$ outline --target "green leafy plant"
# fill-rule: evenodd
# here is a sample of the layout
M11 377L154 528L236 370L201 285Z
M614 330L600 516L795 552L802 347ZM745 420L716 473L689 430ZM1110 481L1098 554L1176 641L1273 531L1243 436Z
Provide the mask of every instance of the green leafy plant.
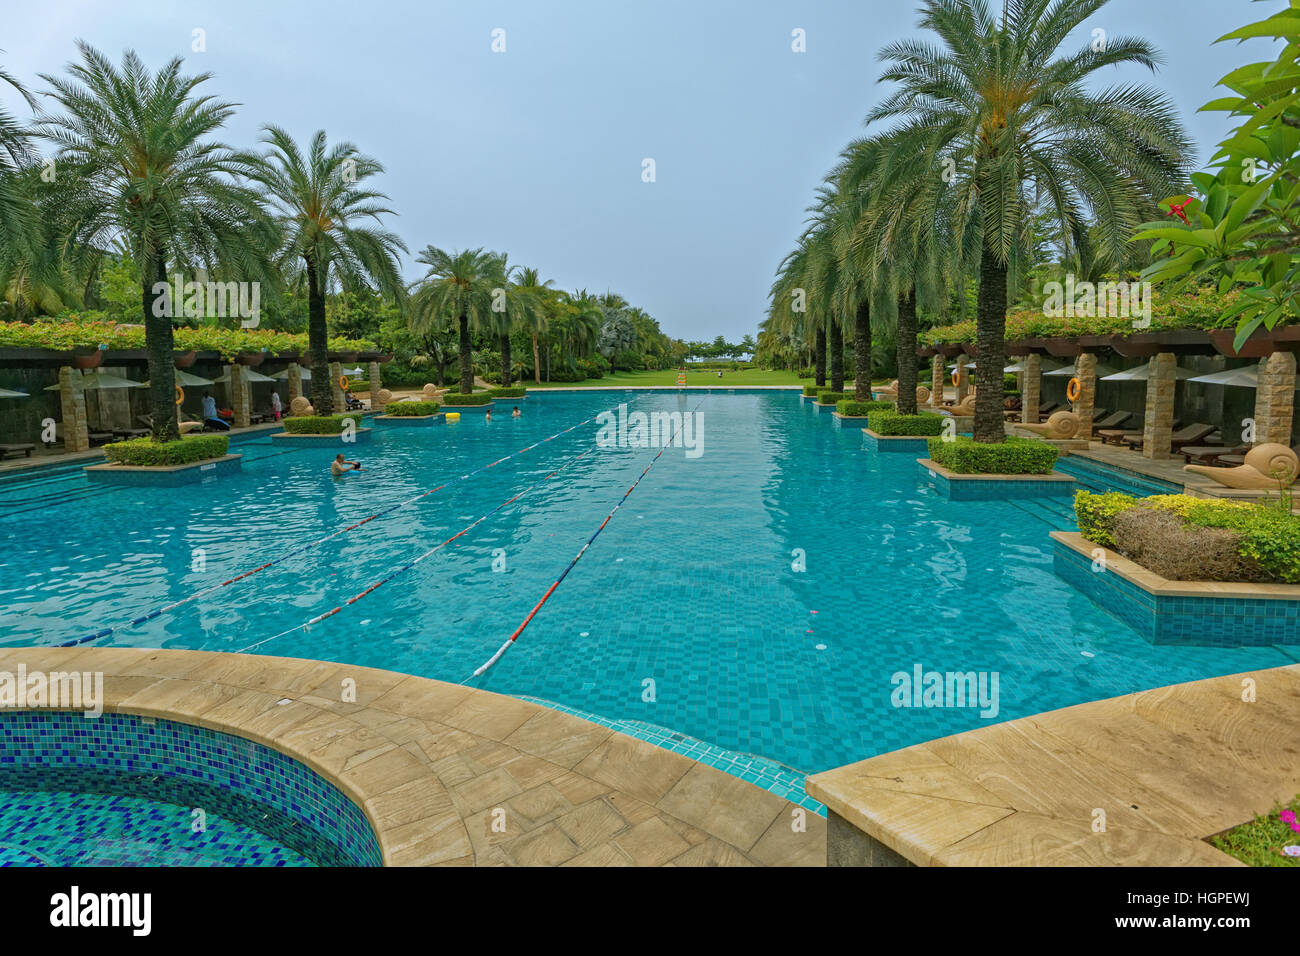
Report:
M817 400L819 404L828 405L833 405L849 397L845 392L826 389L819 390Z
M490 404L493 400L491 395L487 393L466 394L448 393L441 398L444 405L453 406L482 406Z
M399 417L417 417L437 414L440 408L439 402L397 402L386 406L384 411L387 415Z
M525 396L527 391L526 387L498 387L489 390L489 394L494 397L503 398L521 398Z
M1054 446L1040 440L1010 436L1004 444L980 444L967 436L958 436L950 439L931 438L928 444L930 458L950 471L960 474L1051 474L1060 451Z
M360 425L360 416L337 414L328 416L293 416L284 418L282 422L286 432L297 435L328 435L341 434L345 427L345 423L350 421L355 425Z
M228 451L228 435L193 435L176 440L161 442L145 437L104 445L105 456L110 461L121 465L154 467L183 465L224 457Z
M837 412L843 417L863 417L872 412L893 412L895 407L893 403L885 401L858 401L851 399L844 399L837 402Z
M916 415L902 415L892 411L874 411L868 413L868 428L880 436L905 436L928 437L941 435L947 417L931 413L923 413Z
M807 384L802 387L802 395L808 397L816 397L821 389L822 388L814 384ZM800 374L800 377L811 377Z

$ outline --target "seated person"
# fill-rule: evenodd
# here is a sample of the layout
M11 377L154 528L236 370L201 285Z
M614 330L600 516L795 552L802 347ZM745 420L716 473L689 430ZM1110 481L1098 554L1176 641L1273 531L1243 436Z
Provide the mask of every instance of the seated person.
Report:
M202 416L205 428L212 428L222 431L230 431L230 425L219 417L215 400L209 392L205 392L202 401Z
M347 461L342 453L339 453L331 464L331 472L332 476L337 477L342 476L346 471L353 470L360 470L361 466L359 462Z
M357 410L363 408L363 403L359 400L355 398L349 389L345 389L343 393L344 395L346 410Z

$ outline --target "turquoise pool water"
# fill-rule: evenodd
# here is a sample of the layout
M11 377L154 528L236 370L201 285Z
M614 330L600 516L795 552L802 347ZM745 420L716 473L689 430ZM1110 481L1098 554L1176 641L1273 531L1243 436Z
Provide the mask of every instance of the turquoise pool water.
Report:
M60 643L149 613L626 401L633 410L686 411L702 402L703 454L667 450L514 645L481 679L470 678L521 622L653 457L656 449L594 448L597 425L589 424L247 579L98 643L229 651L246 647L332 609L568 462L564 470L481 523L449 546L323 622L263 644L256 652L377 666L549 701L614 720L636 721L811 772L999 720L1174 682L1296 662L1300 648L1155 647L1053 575L1049 530L1073 528L1068 502L949 502L919 484L913 457L864 452L857 429L842 429L795 393L583 392L529 394L516 421L502 402L490 425L468 410L459 424L375 426L372 443L348 449L366 465L362 473L334 481L327 471L334 450L278 447L265 436L235 444L244 457L242 475L166 492L92 485L76 470L1 480L0 644ZM999 694L996 719L971 708L895 707L893 674L921 670L997 673Z

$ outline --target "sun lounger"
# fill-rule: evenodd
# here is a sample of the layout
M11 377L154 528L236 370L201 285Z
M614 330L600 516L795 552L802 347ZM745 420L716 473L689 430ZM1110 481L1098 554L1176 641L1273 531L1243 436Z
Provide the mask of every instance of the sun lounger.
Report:
M35 445L28 443L0 443L0 460L11 455L20 455L30 458Z
M1252 446L1244 445L1234 447L1221 445L1206 445L1202 446L1185 446L1178 450L1183 456L1186 463L1198 463L1208 465L1214 465L1225 456L1243 456Z
M1204 441L1215 429L1214 425L1202 423L1196 423L1176 431L1171 436L1171 450L1177 452L1182 446L1195 444ZM1136 450L1144 445L1144 437L1141 432L1136 435L1126 436L1121 440L1132 449Z
M112 433L115 438L130 439L144 436L150 434L150 429L146 428L122 428L120 429L113 429Z
M1102 430L1114 431L1112 430L1124 431L1123 427L1132 417L1132 412L1117 411L1104 416L1095 413L1092 429L1092 437L1096 438Z

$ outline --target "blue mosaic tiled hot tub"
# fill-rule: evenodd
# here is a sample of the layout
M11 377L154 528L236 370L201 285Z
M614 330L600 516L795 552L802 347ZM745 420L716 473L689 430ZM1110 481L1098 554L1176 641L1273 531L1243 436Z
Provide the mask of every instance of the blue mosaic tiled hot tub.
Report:
M363 811L332 784L300 762L250 740L183 723L124 714L106 714L94 719L72 711L21 710L0 712L0 865L380 866L383 857Z

